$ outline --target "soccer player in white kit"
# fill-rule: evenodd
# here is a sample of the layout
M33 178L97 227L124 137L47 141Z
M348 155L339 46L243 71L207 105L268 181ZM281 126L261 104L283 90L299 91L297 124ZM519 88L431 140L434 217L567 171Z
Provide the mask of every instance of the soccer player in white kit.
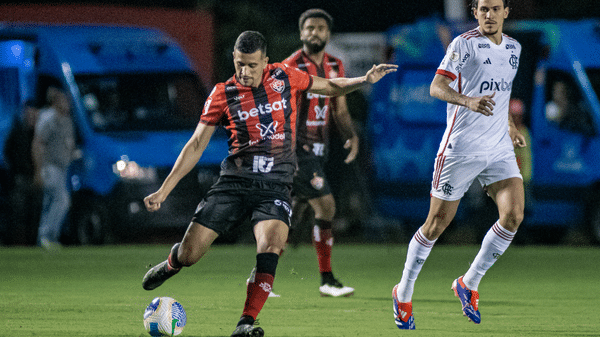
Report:
M518 69L521 46L517 41L502 33L503 23L509 12L508 0L472 0L471 8L480 26L455 38L449 46L430 86L430 95L447 102L447 126L435 160L429 213L425 222L414 235L408 246L407 256L401 280L393 289L393 299L395 322L400 329L415 329L412 308L412 295L416 279L435 242L455 216L461 198L475 179L479 181L498 207L499 219L485 235L481 248L467 272L453 281L452 288L461 301L463 313L471 322L480 323L478 284L485 273L510 244L523 218L524 202L523 183L514 153L514 146L526 146L525 140L510 118L508 109L513 81Z

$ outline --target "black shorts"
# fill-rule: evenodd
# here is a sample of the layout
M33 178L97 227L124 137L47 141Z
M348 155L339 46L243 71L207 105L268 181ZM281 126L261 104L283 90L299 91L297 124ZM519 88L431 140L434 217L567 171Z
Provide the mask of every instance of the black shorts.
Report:
M303 200L308 200L318 198L332 193L326 178L323 166L323 161L318 159L313 160L304 160L298 162L298 169L294 177L293 186L293 193L294 197Z
M268 220L280 220L290 226L291 208L290 203L291 188L290 184L230 176L221 176L217 182L211 188L207 194L199 204L192 220L222 235L235 227L240 225L249 217L252 226L261 221Z

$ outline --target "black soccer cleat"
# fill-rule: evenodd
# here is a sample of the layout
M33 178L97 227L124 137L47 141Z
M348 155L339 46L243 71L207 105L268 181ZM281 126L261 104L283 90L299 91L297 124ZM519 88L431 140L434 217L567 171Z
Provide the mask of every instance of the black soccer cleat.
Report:
M168 279L179 272L180 269L174 269L169 267L168 260L166 260L150 269L145 275L142 282L142 285L145 290L152 290L158 287L164 283Z
M232 334L231 337L263 337L264 335L264 330L251 324L241 324L236 327L236 328Z

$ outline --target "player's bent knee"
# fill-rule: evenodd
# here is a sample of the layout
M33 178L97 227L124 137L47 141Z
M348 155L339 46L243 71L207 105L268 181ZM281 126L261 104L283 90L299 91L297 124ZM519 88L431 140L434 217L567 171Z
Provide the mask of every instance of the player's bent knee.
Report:
M524 211L521 209L512 209L511 211L507 213L500 217L500 221L504 228L511 231L515 232L518 228L522 222L524 218Z

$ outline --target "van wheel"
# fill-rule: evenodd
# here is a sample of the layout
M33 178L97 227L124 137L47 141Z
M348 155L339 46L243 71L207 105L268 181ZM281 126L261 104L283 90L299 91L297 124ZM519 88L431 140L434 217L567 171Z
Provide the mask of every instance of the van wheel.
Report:
M107 243L110 231L110 221L109 212L106 206L102 202L96 201L83 207L78 212L75 224L77 242L82 245L101 244Z

